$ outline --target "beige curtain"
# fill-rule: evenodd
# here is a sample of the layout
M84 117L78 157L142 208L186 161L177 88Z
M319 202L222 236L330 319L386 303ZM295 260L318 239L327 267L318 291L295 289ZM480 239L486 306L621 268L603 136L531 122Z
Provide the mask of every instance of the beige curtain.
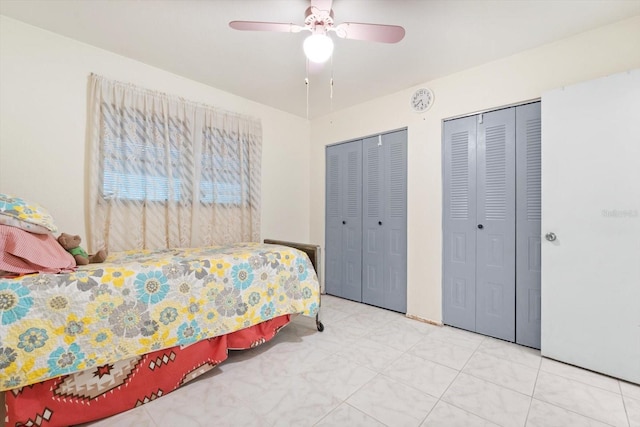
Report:
M88 143L88 246L91 251L103 248L113 251L178 247L198 247L244 241L258 241L260 234L260 192L262 131L260 120L232 113L157 92L91 75L89 79L87 139Z

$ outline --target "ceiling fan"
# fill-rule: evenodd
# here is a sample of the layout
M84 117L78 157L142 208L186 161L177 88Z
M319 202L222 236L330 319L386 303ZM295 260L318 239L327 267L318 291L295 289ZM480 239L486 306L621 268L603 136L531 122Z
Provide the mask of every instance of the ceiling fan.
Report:
M361 40L388 43L396 43L402 40L405 34L404 28L400 26L350 22L345 22L334 26L334 14L332 10L332 0L310 0L310 7L306 10L304 24L303 26L290 23L260 22L252 21L232 21L228 24L232 29L247 31L264 31L297 33L303 31L308 31L312 33L304 42L304 51L310 61L319 63L324 62L331 56L333 49L333 41L326 35L330 32L335 32L338 37L348 39Z

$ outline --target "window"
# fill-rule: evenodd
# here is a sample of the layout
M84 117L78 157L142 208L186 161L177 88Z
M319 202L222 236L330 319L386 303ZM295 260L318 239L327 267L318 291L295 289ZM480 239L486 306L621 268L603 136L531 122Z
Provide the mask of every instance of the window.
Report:
M249 189L246 185L243 189L242 181L249 182L248 152L248 141L243 141L236 135L231 135L219 129L205 128L203 135L203 140L201 162L200 189L200 203L240 204L249 200L248 194Z
M103 108L104 144L102 194L104 200L123 200L157 202L175 201L191 202L194 195L190 183L194 178L193 142L188 139L188 123L172 118L166 120L156 115L147 117L140 111L123 110L104 104ZM218 129L204 128L202 135L202 145L199 164L200 168L198 201L202 204L221 204L238 205L249 201L249 187L243 188L242 182L249 182L249 142L232 133Z
M196 247L243 241L258 241L260 237L260 193L262 128L259 120L185 100L180 98L92 75L89 82L88 157L89 161L88 246L96 248L107 248L111 251L151 248Z

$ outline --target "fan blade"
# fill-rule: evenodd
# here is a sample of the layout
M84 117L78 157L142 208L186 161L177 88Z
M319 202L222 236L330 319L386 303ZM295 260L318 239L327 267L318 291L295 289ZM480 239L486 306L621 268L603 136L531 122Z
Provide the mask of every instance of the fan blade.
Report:
M329 12L331 11L332 4L332 0L311 0L310 3L312 8L314 7L318 9L319 10Z
M255 21L231 21L229 24L230 27L237 30L248 31L264 31L281 32L285 32L298 33L306 28L294 24L288 23L257 22Z
M405 32L404 28L399 26L362 23L345 22L333 27L333 31L335 31L338 37L349 39L371 41L387 43L396 43L400 41L404 38Z

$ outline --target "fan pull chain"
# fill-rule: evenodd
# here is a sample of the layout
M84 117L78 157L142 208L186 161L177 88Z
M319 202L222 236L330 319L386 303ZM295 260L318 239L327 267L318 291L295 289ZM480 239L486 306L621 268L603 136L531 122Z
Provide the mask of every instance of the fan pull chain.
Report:
M305 79L306 93L306 115L307 121L309 118L309 61L310 60L306 59L306 75Z
M331 55L331 65L330 63L331 68L330 87L330 113L334 112L333 111L333 91L334 87L333 70L333 55Z
M306 115L307 121L309 118L309 81L308 76L306 79L305 77L306 93Z

